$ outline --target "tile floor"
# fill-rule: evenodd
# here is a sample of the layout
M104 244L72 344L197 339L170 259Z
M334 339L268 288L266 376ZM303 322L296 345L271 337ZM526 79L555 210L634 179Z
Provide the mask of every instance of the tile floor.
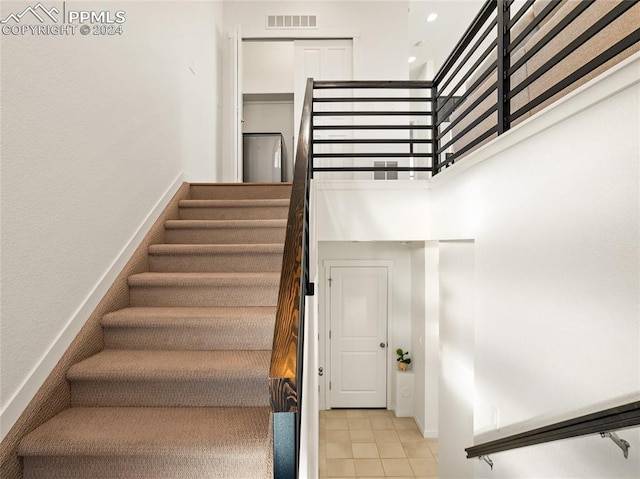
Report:
M403 479L407 478L430 479L438 479L438 439L424 439L412 418L396 418L393 411L377 409L372 410L356 409L351 410L339 409L320 412L320 431L319 470L321 479L356 478L386 478Z

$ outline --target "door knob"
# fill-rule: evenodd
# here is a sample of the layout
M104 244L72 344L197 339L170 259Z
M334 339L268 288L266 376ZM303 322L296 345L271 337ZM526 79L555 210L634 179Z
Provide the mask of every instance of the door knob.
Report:
M380 348L385 348L386 346L387 345L383 342L380 343Z

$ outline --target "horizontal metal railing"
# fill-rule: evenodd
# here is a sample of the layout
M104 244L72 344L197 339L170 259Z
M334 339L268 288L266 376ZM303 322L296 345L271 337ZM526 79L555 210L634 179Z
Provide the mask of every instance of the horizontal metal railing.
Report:
M637 0L607 2L586 0L580 2L527 0L517 8L512 0L487 0L434 78L434 84L439 105L435 110L436 142L433 169L434 174L489 140L507 131L513 126L558 98L580 82L590 78L605 64L623 53L640 49L640 25L637 21L638 15ZM608 28L613 42L589 43ZM568 74L554 68L559 65L575 65Z
M432 172L433 126L431 122L432 83L421 81L315 81L312 117L312 175L319 173L339 173L338 178L397 179L400 172L409 175Z
M312 122L312 173L355 173L342 178L368 178L373 171L375 177L389 179L389 173L408 172L410 178L434 175L488 141L500 135L600 71L601 67L622 54L640 50L639 0L610 1L585 0L580 2L527 0L517 4L511 0L488 0L484 4L432 81L318 81L314 83ZM593 43L595 38L605 34L615 40ZM327 91L338 91L337 95L328 95ZM367 149L365 145L376 145L376 149ZM402 89L410 94L396 95Z

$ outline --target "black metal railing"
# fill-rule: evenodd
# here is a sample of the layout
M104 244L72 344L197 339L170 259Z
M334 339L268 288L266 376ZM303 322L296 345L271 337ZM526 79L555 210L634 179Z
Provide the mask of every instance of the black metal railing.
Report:
M421 178L436 174L483 144L500 135L598 73L615 59L640 49L639 0L628 0L609 2L586 0L580 2L527 0L517 9L513 0L487 0L432 81L367 81L315 82L312 118L311 173L340 173L340 178L369 178L397 180L399 172L410 178ZM403 95L393 95L403 89L410 93ZM339 92L332 97L327 92Z
M294 479L298 477L300 446L300 438L303 374L304 335L306 296L314 294L314 286L309 280L309 210L311 114L313 80L309 79L307 83L301 123L296 152L294 173L288 217L277 306L275 328L269 375L272 413L273 413L273 470L275 479Z
M312 117L312 150L311 167L312 173L341 173L340 178L397 179L399 173L415 174L421 172L431 172L432 156L430 148L434 138L432 125L430 121L432 100L432 83L421 81L315 81Z
M598 73L603 66L624 52L628 54L639 49L640 35L637 0L610 2L553 0L549 2L527 1L516 10L513 0L489 0L484 5L434 78L435 96L438 103L435 109L436 141L433 169L434 175L443 168L493 138L500 135L570 90Z
M598 434L615 438L616 444L622 448L626 458L628 445L624 445L626 441L618 439L612 432L633 427L640 426L640 400L632 400L616 406L602 409L588 414L584 414L548 424L544 426L526 430L490 441L481 443L465 449L468 458L481 457L486 457L491 454L518 448L592 434Z

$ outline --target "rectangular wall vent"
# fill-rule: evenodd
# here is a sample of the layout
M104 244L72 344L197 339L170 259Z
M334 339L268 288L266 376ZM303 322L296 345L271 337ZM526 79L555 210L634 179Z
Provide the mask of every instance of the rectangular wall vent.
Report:
M317 15L267 15L266 23L267 29L313 29L317 28Z

